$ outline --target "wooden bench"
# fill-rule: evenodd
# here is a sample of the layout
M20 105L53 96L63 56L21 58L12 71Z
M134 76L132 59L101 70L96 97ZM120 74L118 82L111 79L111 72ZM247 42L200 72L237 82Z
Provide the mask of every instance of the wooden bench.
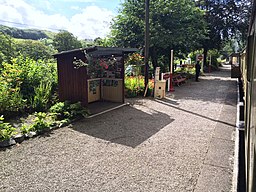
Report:
M181 84L186 82L186 78L181 76L180 74L175 74L174 76L173 74L172 80L175 85L180 86Z

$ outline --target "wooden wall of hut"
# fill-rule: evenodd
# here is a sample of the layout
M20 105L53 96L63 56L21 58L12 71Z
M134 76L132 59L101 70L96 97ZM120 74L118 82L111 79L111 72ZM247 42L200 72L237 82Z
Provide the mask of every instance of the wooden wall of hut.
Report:
M88 100L87 97L87 72L86 67L81 67L77 69L75 67L73 64L74 56L78 59L82 59L84 62L84 56L81 52L77 52L79 53L66 54L59 56L58 57L58 92L60 101L64 101L67 100L73 102L81 101L83 105L87 105Z

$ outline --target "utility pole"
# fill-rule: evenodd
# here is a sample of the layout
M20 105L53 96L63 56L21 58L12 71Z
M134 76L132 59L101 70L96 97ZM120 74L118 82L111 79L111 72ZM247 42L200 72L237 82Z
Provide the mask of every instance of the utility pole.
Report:
M145 71L144 75L145 79L144 80L145 89L147 88L148 84L148 79L149 63L148 65L149 57L149 0L145 0L145 52L144 56L145 68L144 73Z

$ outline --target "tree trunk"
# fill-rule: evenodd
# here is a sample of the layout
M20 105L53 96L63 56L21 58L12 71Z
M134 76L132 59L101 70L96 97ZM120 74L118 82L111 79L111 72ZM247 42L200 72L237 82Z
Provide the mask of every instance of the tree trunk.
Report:
M155 47L151 47L149 52L151 60L153 65L154 70L155 72L155 70L158 65L157 59L157 55L156 48Z

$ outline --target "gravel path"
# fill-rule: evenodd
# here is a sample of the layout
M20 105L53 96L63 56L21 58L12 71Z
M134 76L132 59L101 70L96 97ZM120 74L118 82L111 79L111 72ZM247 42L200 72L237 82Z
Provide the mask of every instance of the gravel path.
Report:
M113 192L128 192L147 191L151 192L168 191L182 192L187 191L230 191L232 186L234 142L234 132L236 108L236 82L229 77L230 71L222 68L222 71L209 74L201 78L200 82L191 81L180 87L175 87L175 91L162 100L146 99L128 99L129 105L99 116L77 122L70 126L53 131L50 135L34 138L12 148L0 151L0 191L77 191L100 192L106 191Z

